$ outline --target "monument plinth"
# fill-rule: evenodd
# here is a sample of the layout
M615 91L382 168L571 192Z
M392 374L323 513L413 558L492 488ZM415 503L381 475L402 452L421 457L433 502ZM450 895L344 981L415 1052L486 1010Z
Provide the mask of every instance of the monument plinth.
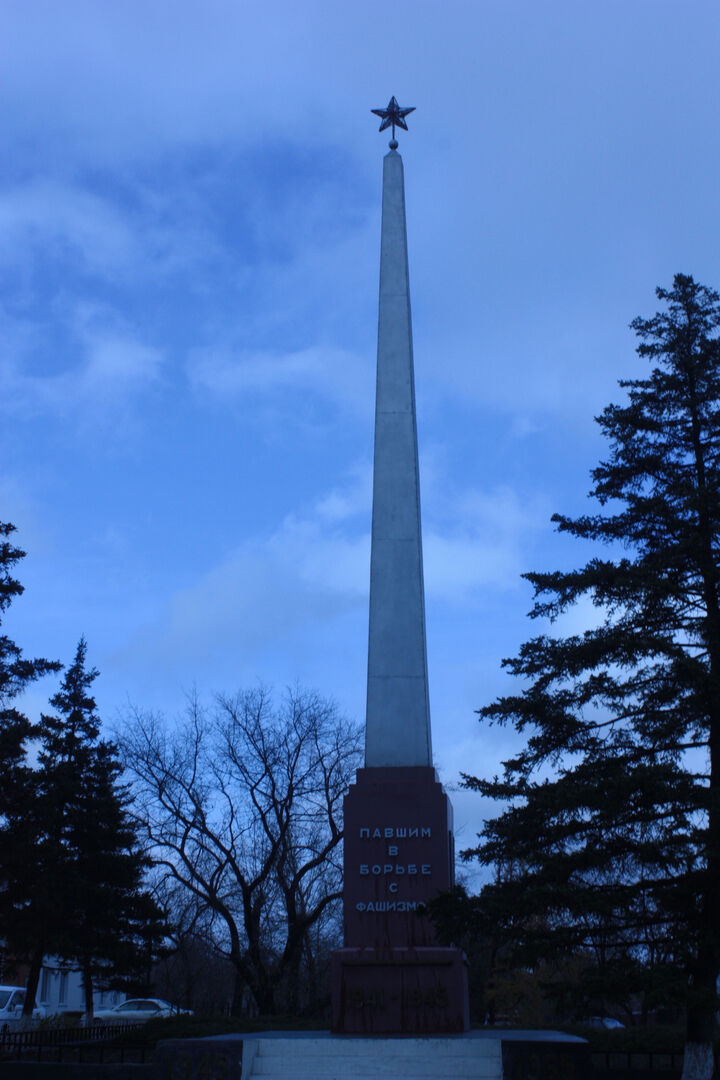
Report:
M344 897L344 938L356 947L385 948L433 946L437 944L431 924L425 913L425 903L440 890L449 888L453 884L452 807L432 768L425 766L361 768L345 800Z
M466 1031L469 1026L465 958L460 950L439 946L426 911L426 901L453 884L454 859L451 805L433 769L428 691L416 417L403 169L394 136L395 125L405 128L405 111L392 98L387 110L373 110L384 118L380 129L393 125L391 149L384 159L375 431L365 763L344 801L344 948L333 953L332 1030L337 1033L445 1034Z
M424 766L363 767L345 799L344 900L344 949L333 953L333 1031L348 1033L451 1033L465 1031L468 1026L465 958L459 949L439 947L424 905L430 898L453 883L452 807L432 767Z

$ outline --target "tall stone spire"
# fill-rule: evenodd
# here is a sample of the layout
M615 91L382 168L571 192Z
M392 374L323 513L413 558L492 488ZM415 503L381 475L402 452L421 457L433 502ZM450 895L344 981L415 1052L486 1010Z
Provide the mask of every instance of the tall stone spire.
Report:
M412 337L405 212L403 164L394 139L384 160L374 460L368 673L365 766L432 766L427 670L423 573Z
M454 853L451 804L432 766L429 716L413 358L402 159L397 152L394 127L406 129L405 118L413 109L400 107L393 96L386 109L371 110L382 119L380 130L393 126L390 153L384 158L370 600L368 682L365 767L360 768L344 799L343 904L344 947L332 952L332 1032L346 1034L457 1034L469 1029L466 959L458 948L440 945L426 906L430 899L453 886Z

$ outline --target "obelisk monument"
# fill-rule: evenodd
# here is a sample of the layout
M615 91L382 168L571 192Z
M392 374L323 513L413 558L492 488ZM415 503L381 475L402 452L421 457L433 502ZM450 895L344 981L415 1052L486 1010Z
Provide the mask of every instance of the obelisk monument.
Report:
M452 809L432 766L428 689L416 415L403 170L394 127L407 129L405 118L412 108L401 108L393 96L386 109L371 110L381 117L380 131L392 126L391 150L384 158L383 181L373 496L365 763L344 802L344 948L333 953L332 1029L339 1033L446 1033L466 1030L469 1024L465 958L459 949L438 946L424 902L453 883Z
M367 706L365 753L366 767L432 765L426 650L423 572L413 357L402 158L394 148L384 158L374 459Z

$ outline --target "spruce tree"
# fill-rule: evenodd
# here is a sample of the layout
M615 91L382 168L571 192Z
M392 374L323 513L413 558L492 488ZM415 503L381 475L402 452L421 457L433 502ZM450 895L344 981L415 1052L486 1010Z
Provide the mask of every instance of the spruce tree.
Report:
M60 669L60 663L43 659L25 659L20 648L6 634L0 634L0 924L6 952L16 959L29 960L36 987L42 957L43 920L33 902L38 881L43 877L39 854L39 842L42 826L38 815L37 776L28 759L30 743L38 728L18 707L23 693L33 681ZM11 536L16 531L14 525L0 522L0 623L14 599L22 595L24 588L13 575L16 564L25 557L25 552L12 544ZM25 1012L32 1013L34 997L27 996Z
M503 662L524 688L479 710L483 721L513 725L528 741L494 781L465 777L466 785L506 804L505 811L486 823L478 847L464 854L496 869L496 881L483 890L474 910L503 932L525 959L583 950L597 959L592 969L599 989L644 990L662 1000L678 992L688 1012L684 1077L710 1077L720 955L720 435L720 303L717 293L679 274L670 290L656 290L664 308L651 318L634 320L639 353L653 365L647 378L620 382L628 397L622 405L609 405L597 420L610 445L607 457L592 473L597 512L573 519L558 514L553 518L562 534L606 545L607 557L594 556L579 570L526 574L536 593L531 618L553 622L584 597L593 601L599 625L564 637L547 630L523 645L517 658Z
M121 975L138 975L163 932L161 913L142 883L149 862L141 851L128 809L129 794L120 781L121 768L115 744L100 737L100 721L90 687L99 673L86 667L87 642L81 638L72 664L67 668L60 689L50 700L54 713L42 716L40 725L39 782L47 830L48 866L53 865L53 878L58 871L55 896L56 914L53 919L55 952L81 967L87 1016L92 1016L94 983L116 981Z

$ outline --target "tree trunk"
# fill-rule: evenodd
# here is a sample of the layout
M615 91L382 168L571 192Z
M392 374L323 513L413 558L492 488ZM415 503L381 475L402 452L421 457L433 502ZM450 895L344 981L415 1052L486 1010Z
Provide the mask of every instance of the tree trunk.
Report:
M85 1009L85 1019L86 1023L91 1023L94 1016L94 1008L93 979L91 965L89 959L85 959L83 963L82 972L82 979Z
M259 1012L260 1016L270 1016L274 1015L276 1011L275 996L275 987L262 973L260 979L256 982L251 987Z
M293 1015L299 1015L300 999L300 989L299 985L300 979L301 955L299 950L296 950L289 961L286 967L287 1005L287 1011Z
M35 1006L37 993L44 955L44 950L39 945L32 955L26 983L25 1001L23 1007L22 1014L23 1018L31 1019Z
M242 1015L244 991L246 986L246 980L243 972L236 966L234 971L233 990L231 1009L231 1016L238 1017Z
M692 981L688 989L687 1025L684 1062L681 1080L712 1080L715 1074L714 1069L713 1038L715 1025L717 964L712 946L701 944L698 950L699 954L692 968Z
M648 1010L649 1008L647 991L643 991L642 998L640 1023L643 1028L647 1028L648 1024Z
M681 1080L712 1080L715 1074L714 1069L713 1046L712 1041L700 1043L692 1042L686 1042L684 1049L684 1059Z

